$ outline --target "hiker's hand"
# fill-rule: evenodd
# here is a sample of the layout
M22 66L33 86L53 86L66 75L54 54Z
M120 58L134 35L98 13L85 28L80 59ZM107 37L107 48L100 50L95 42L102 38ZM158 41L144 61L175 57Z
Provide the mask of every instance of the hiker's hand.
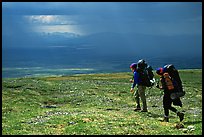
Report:
M133 93L134 92L134 88L131 88L130 92Z
M130 79L130 82L133 83L135 81L132 79Z

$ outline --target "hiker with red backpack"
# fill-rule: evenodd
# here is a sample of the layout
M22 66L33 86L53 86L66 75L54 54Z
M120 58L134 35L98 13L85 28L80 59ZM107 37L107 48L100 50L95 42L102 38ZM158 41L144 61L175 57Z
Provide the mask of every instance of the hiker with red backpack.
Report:
M149 87L154 85L149 81L153 79L153 73L150 73L153 69L150 67L146 67L148 66L144 60L142 59L137 62L138 63L132 63L130 66L131 71L132 69L133 75L133 79L129 80L134 84L132 84L131 89L130 91L135 93L134 94L136 102L136 109L133 110L136 111L147 112L147 106L145 92L146 87ZM141 110L140 103L140 98L141 98L143 106L143 109ZM137 90L134 92L134 90L135 87L137 87ZM149 71L149 75L148 74ZM150 77L152 78L149 78Z
M160 77L160 83L156 85L157 88L165 90L164 91L163 101L164 115L164 119L161 121L165 122L169 122L169 110L173 111L174 112L178 115L180 119L180 123L184 118L184 113L180 112L174 107L172 105L173 102L173 105L182 107L182 103L180 99L180 97L185 95L185 92L183 91L182 84L180 77L178 72L172 64L169 65L166 65L162 68L158 68L156 71L156 72Z

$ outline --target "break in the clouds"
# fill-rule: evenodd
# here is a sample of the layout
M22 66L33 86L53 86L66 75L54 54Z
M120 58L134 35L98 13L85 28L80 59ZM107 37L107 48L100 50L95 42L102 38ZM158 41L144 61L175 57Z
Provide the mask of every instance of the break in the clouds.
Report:
M16 22L23 22L25 27L29 23L30 30L37 31L41 30L45 32L62 32L64 29L64 32L70 32L82 34L88 34L102 32L113 32L128 33L135 32L144 34L159 35L180 35L185 34L189 35L196 34L201 34L202 20L202 3L196 2L169 2L123 2L81 2L36 2L3 2L3 23L3 27L7 27L4 24L9 18L6 16L12 16L12 23L8 25L15 25ZM16 19L15 15L22 16L18 18ZM27 18L23 21L21 17Z
M54 47L64 47L71 46L77 49L86 49L91 48L102 53L108 53L112 54L118 52L118 54L124 53L127 54L140 54L144 52L158 54L163 52L161 47L165 46L173 48L168 50L169 54L173 51L177 51L178 54L192 54L192 47L193 47L195 54L201 54L202 44L202 2L2 2L2 29L3 47L18 47L22 46L27 47L43 47L47 46ZM79 38L76 40L67 38Z
M28 21L28 23L33 25L32 29L34 33L35 32L44 32L48 33L59 32L64 32L75 33L81 35L83 35L83 33L82 29L79 29L79 25L77 25L77 23L72 17L65 15L26 15L25 17L24 15L25 21Z

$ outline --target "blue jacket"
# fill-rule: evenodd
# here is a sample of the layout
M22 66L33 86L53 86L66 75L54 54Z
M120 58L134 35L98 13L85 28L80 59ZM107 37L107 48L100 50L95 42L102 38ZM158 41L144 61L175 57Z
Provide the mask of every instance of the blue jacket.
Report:
M131 87L134 88L136 85L137 84L141 83L140 82L139 77L139 73L135 71L134 72L133 74L134 82Z

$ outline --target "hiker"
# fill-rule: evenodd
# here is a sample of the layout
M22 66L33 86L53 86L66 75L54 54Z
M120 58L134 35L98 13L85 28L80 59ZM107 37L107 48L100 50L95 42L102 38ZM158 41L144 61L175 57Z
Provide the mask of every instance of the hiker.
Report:
M131 87L131 91L130 89L131 93L132 93L134 92L135 100L136 100L136 109L133 110L136 111L146 112L148 111L147 108L146 98L145 93L146 86L144 85L142 80L141 77L142 76L140 72L139 74L139 72L141 61L145 61L143 60L139 60L138 63L132 63L130 66L131 71L132 69L133 75L133 80L131 80L129 81L133 83ZM143 106L143 109L141 110L140 103L140 98L141 98ZM137 89L135 92L133 91L135 90L134 89L136 85Z
M184 113L180 112L174 107L172 107L172 102L173 104L173 105L182 107L182 103L179 96L175 97L171 96L174 95L176 91L177 90L179 89L178 84L176 85L177 84L173 84L177 82L175 81L170 77L169 72L167 72L165 67L162 68L157 68L156 73L160 76L160 80L158 84L156 86L157 88L165 90L164 91L163 100L164 116L163 122L169 122L169 110L170 110L177 114L178 117L179 115L180 123L184 118Z

